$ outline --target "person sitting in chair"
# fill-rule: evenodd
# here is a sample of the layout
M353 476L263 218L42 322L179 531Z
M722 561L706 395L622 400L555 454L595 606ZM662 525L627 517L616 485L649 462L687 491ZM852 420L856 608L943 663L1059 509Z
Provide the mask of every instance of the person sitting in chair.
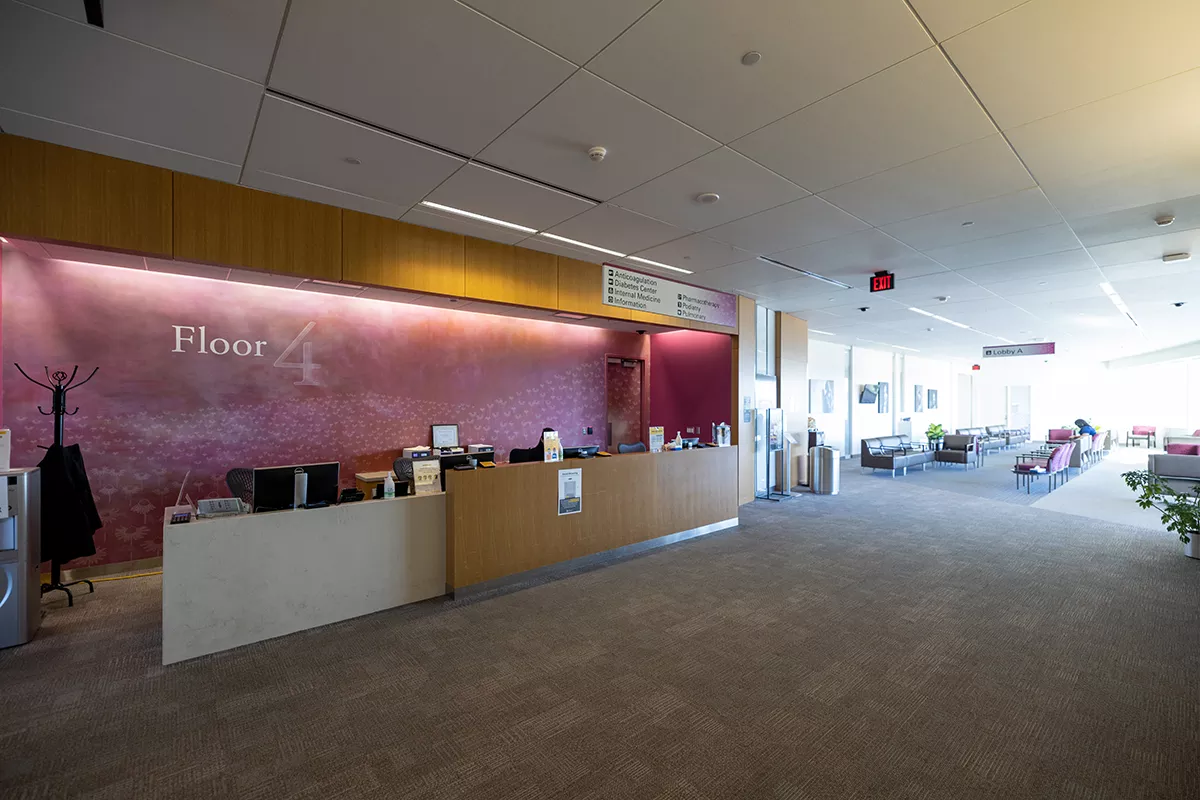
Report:
M1096 429L1085 420L1083 419L1078 419L1075 421L1075 425L1079 430L1079 434L1087 434L1093 436L1097 433Z

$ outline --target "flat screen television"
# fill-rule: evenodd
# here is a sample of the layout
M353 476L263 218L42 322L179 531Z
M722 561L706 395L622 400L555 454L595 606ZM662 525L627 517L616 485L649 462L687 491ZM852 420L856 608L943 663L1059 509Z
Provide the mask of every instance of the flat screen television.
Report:
M861 392L859 400L860 404L875 404L878 398L876 385L864 385Z

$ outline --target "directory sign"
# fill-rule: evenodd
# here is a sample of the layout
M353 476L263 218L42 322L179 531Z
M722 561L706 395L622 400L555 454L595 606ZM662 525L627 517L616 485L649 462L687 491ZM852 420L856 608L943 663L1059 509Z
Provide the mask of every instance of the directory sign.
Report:
M665 278L606 264L602 274L602 302L607 305L736 328L736 296L726 293L685 284Z
M1042 342L1038 343L1017 344L987 347L983 347L983 358L1027 356L1048 355L1055 355L1055 342Z

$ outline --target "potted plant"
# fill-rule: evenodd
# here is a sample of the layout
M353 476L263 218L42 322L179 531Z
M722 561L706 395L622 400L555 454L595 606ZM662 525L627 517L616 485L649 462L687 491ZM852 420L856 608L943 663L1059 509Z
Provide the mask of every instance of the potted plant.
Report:
M942 440L945 436L945 432L942 425L934 423L929 425L926 431L927 440L931 443Z
M1180 492L1169 485L1159 476L1146 470L1126 472L1122 476L1129 488L1138 493L1137 502L1142 509L1154 508L1161 513L1161 520L1169 532L1177 533L1184 546L1184 555L1193 558L1200 558L1200 545L1197 541L1200 536L1200 484L1194 484L1190 492Z

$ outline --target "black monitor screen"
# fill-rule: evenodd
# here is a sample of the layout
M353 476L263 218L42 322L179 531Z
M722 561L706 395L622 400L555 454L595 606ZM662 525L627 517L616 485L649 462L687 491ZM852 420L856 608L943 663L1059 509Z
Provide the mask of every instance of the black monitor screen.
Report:
M307 505L336 505L339 489L340 465L337 461L317 464L255 468L253 476L253 508L254 512L293 509L295 494L295 476L297 472L307 473Z
M564 459L571 458L587 458L594 457L599 450L599 445L592 445L588 446L574 446L564 447L563 452Z

